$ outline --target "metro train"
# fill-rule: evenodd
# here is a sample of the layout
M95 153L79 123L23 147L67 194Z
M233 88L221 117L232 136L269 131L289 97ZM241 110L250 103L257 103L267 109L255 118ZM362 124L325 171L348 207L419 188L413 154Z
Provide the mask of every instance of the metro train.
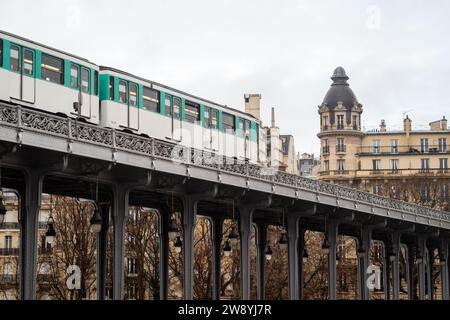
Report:
M264 148L266 144L260 144L260 121L249 114L181 91L116 69L97 65L84 58L49 47L0 30L0 100L51 113L74 118L94 124L162 140L205 151L210 154L221 155L252 163L258 163L260 148Z

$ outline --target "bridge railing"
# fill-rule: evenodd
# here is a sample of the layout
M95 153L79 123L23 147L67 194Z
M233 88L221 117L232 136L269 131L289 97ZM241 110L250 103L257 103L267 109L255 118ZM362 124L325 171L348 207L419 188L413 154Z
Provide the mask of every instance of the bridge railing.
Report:
M153 158L161 158L220 171L287 186L301 190L314 191L317 195L324 194L344 199L412 214L424 217L450 222L450 214L444 211L424 207L411 203L377 195L351 188L303 177L245 162L232 158L223 157L215 154L155 139L131 134L78 121L70 118L66 118L47 113L6 104L0 102L0 121L3 125L15 127L17 131L17 140L21 144L21 134L25 130L68 138L70 153L70 146L73 141L79 141L108 147L113 150L113 162L115 150L120 150L147 155Z

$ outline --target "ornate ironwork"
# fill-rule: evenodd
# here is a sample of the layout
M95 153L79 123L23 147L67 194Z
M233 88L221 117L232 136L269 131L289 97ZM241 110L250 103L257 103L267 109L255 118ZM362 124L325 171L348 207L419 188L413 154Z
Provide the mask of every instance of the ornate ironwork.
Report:
M306 178L284 172L274 171L274 169L238 161L233 158L229 158L175 144L154 139L125 133L81 122L71 119L6 104L0 102L0 123L10 126L15 126L19 129L29 129L35 131L44 132L51 135L65 136L71 139L90 143L99 144L113 148L133 152L143 153L150 156L173 160L191 165L204 167L231 173L296 188L301 190L312 191L318 194L325 194L352 201L395 210L428 218L450 221L450 215L443 211L424 207L399 200L380 196L347 187Z

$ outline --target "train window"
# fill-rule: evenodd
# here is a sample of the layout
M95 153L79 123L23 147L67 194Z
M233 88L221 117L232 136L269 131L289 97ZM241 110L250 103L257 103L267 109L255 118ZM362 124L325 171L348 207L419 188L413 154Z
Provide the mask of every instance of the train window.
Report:
M235 117L232 115L224 112L222 115L222 126L225 132L231 130L235 131Z
M90 73L88 69L83 67L82 66L81 73L81 86L82 92L87 93L89 93L90 85Z
M143 109L155 112L159 112L159 108L158 91L151 89L147 87L143 87Z
M23 66L24 74L29 76L33 76L34 72L34 55L33 51L29 50L30 49L25 49L24 52L24 62Z
M94 71L94 95L97 96L98 94L98 71Z
M185 120L188 122L194 123L198 123L200 120L200 108L199 104L191 102L192 101L186 101L185 104Z
M127 98L128 94L127 85L126 81L122 80L120 80L119 83L119 102L122 103L127 103Z
M4 40L0 39L0 67L3 67L3 41Z
M204 113L204 127L208 128L217 129L218 127L218 112L217 110L206 107L205 106Z
M20 71L20 58L19 60L20 54L20 49L18 46L12 45L11 44L10 51L10 67L11 71Z
M165 98L165 114L169 116L172 116L172 100L171 96L166 95Z
M238 133L240 137L249 137L250 135L250 121L245 119L240 118L239 120L239 124Z
M130 106L137 106L138 104L138 87L136 84L130 83L129 88L130 94L129 98L130 102Z
M180 119L181 105L181 99L176 97L175 97L173 99L173 117L176 119Z
M114 77L112 76L110 76L109 81L109 98L110 100L114 100L114 94L115 96L114 91L115 93L114 86Z
M43 52L41 62L41 78L46 80L52 82L60 84L64 84L64 60L44 53Z
M77 65L72 63L70 67L70 87L76 89L78 89L79 81L79 69Z

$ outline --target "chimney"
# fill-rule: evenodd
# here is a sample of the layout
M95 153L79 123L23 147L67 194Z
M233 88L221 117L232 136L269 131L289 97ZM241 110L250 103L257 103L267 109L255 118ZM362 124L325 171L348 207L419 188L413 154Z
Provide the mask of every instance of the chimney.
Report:
M275 109L276 108L272 107L271 112L271 126L272 128L276 127L275 124Z
M410 120L407 114L406 117L403 122L404 122L404 131L408 133L411 132L412 127L412 123L411 118Z
M448 130L448 125L447 120L444 115L443 118L441 121L441 130Z
M385 120L381 120L380 128L380 132L386 132L386 127Z
M256 118L256 119L260 120L260 106L261 94L246 94L244 95L245 103L245 112L250 114Z

